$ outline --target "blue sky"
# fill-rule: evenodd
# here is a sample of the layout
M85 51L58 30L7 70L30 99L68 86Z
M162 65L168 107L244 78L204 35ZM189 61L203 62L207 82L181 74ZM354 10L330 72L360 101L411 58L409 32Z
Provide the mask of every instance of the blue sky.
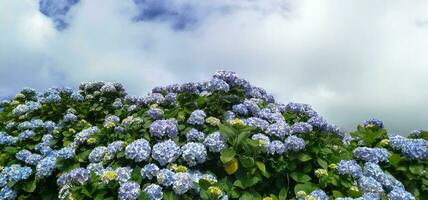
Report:
M286 103L291 101L309 103L330 121L351 130L360 122L371 117L377 117L384 120L386 125L392 132L407 133L414 129L428 129L428 55L428 1L373 1L369 0L353 1L268 0L264 1L244 0L220 0L212 1L190 0L23 0L1 0L0 5L0 94L3 98L12 96L22 87L29 86L42 90L55 86L67 86L76 87L80 81L102 80L123 82L130 94L143 95L156 85L165 85L170 83L205 80L218 69L233 70L253 83L268 90L281 102Z

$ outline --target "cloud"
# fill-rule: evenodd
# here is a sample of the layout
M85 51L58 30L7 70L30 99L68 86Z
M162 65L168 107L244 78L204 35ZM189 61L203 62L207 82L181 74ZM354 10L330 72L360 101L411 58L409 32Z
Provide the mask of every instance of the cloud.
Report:
M40 12L38 2L29 0L5 0L0 3L0 32L4 33L0 39L0 74L9 74L0 80L0 91L3 96L10 96L21 87L30 86L41 89L56 85L77 86L79 81L102 80L123 82L131 94L143 94L156 85L164 85L175 82L197 81L206 79L219 68L235 71L255 84L273 93L279 101L286 103L292 101L309 103L330 121L351 129L358 123L370 117L378 117L384 120L388 128L395 132L405 133L418 128L428 129L428 113L426 85L428 74L428 45L427 30L423 23L428 19L428 15L425 11L428 3L424 1L408 3L377 1L358 1L354 2L330 1L320 3L313 1L256 1L246 0L232 1L224 0L203 2L194 0L170 1L105 0L81 1L73 6L65 16L69 27L58 32L56 21Z

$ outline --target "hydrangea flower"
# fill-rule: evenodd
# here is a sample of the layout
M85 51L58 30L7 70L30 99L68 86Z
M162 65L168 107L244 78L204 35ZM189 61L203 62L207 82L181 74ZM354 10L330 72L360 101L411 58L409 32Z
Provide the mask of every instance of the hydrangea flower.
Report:
M0 145L11 145L16 143L17 142L18 138L11 136L4 132L0 132Z
M169 186L173 184L175 177L175 173L168 169L162 169L156 174L158 184L165 186Z
M103 146L97 146L99 147L95 147L91 152L88 157L90 163L95 163L103 161L104 158L107 152L107 147Z
M156 184L150 184L143 190L147 195L148 196L148 200L162 200L163 198L163 196L162 187Z
M317 190L315 190L311 192L309 196L318 200L329 200L329 197L328 196L323 190L319 189Z
M165 101L170 104L174 104L176 101L176 95L177 97L176 93L171 92L166 95L165 96Z
M266 135L265 135L261 133L256 133L258 134L254 134L251 138L253 140L258 141L258 142L261 146L265 146L266 147L270 142L269 136L268 138Z
M11 200L16 199L17 195L17 193L9 187L7 186L2 188L1 187L0 194L0 199L5 200Z
M230 111L226 111L224 115L224 120L227 121L234 119L236 117L234 112Z
M89 163L89 166L88 164L87 169L91 171L92 172L93 172L98 176L100 176L102 173L104 169L103 167L103 163L101 162L97 163Z
M103 126L108 128L111 127L115 126L120 123L120 119L119 117L115 115L110 115L112 116L108 116L105 120L103 124Z
M207 136L204 141L204 145L206 146L209 151L214 152L219 152L224 149L227 148L227 144L225 139L221 133L217 131Z
M79 92L73 92L70 97L73 101L80 102L84 100L83 94L82 96Z
M282 142L278 140L275 140L271 142L266 145L266 147L268 154L274 155L277 154L283 154L285 151L285 147L283 142L282 144Z
M15 183L21 180L25 180L29 178L29 177L32 173L32 169L29 167L23 167L19 164L13 164L11 165L6 167L1 171L0 176L2 180L0 182L0 187L2 187L9 181L13 183Z
M269 125L269 123L267 121L257 117L251 117L244 120L245 125L250 126L256 127L263 131L266 130Z
M389 192L387 196L389 200L415 200L415 197L410 193L406 191L401 188L395 188L395 189L390 192Z
M358 177L362 174L362 170L361 168L355 160L341 160L337 165L337 169L339 173L340 174L345 175L343 174L348 174L354 177L354 178Z
M94 134L99 131L100 131L98 127L94 126L83 130L76 134L75 139L74 137L74 142L79 145L79 144L83 143L88 139Z
M123 104L120 98L116 98L112 105L114 108L118 109L123 107Z
M151 108L148 110L148 114L152 119L156 120L160 118L164 115L164 111L162 109L155 107L156 108Z
M148 141L142 138L137 140L136 140L128 145L127 146L125 149L125 152L126 158L134 160L136 162L141 162L148 159L150 155L151 149L150 145Z
M108 144L107 148L107 152L109 155L113 155L123 150L124 148L124 144L126 144L122 141L115 141L113 142L109 144Z
M284 142L285 149L288 151L297 151L301 150L305 148L305 141L303 139L293 135L288 137L287 138Z
M68 173L68 177L71 182L74 183L83 185L84 184L89 180L90 171L88 169L82 168L77 168L72 170Z
M365 127L372 126L374 126L380 128L384 128L384 125L382 121L378 119L372 118L368 120L367 120L363 123Z
M57 157L63 159L69 159L74 157L75 155L75 149L70 147L64 147L57 151Z
M77 116L75 114L71 113L66 113L68 114L64 115L63 121L66 122L76 122L77 120Z
M217 91L228 92L229 90L230 89L228 84L224 81L220 79L214 78L205 83L206 90L209 92L215 92Z
M288 112L300 114L305 115L309 117L317 116L318 114L313 110L311 106L307 104L297 103L291 102L285 106L285 111Z
M313 128L311 124L304 122L298 122L294 124L291 127L292 133L295 134L304 133L308 133L313 131Z
M132 167L131 169L128 165L127 167L119 167L115 169L115 171L117 175L117 180L118 180L120 184L122 184L130 180L131 179Z
M159 168L156 164L150 163L146 165L141 169L141 176L144 178L146 178L150 180L154 177L156 177L158 172L159 172L160 169Z
M276 122L276 123L271 124L267 127L266 132L267 134L271 136L275 136L282 139L283 138L287 135L291 134L290 133L290 126L289 128L288 124L280 122Z
M241 115L246 115L248 114L248 110L246 106L243 104L239 104L232 106L232 108L233 112L237 113ZM232 120L234 118L233 116Z
M203 125L205 121L206 115L204 111L202 110L196 110L192 112L190 116L187 120L187 123L194 125Z
M170 139L167 140L162 142L156 143L153 147L152 158L159 162L160 165L166 165L166 164L174 162L180 155L180 148L175 142Z
M169 120L157 120L153 122L150 126L150 133L152 137L156 137L161 138L165 135L167 135L172 138L176 137L178 133L177 123L178 122L172 119L167 119Z
M136 200L139 196L141 191L140 186L138 183L131 181L125 183L120 186L118 194L119 194L119 199L122 200Z
M18 135L18 140L20 140L20 141L33 138L36 134L33 130L26 130L22 132Z
M322 117L318 115L316 116L314 116L310 118L307 122L308 123L313 127L323 131L326 131L327 129L328 124L326 120Z
M372 177L361 176L358 180L358 184L360 191L362 191L364 193L375 193L379 194L383 192L382 185Z
M358 159L368 162L378 163L379 162L387 162L388 160L389 155L390 155L387 149L381 148L375 148L361 147L357 147L357 148L353 150L353 156Z
M189 130L186 134L186 138L188 142L198 142L204 140L205 134L203 132L196 130L198 129L193 128Z
M190 175L188 173L180 172L178 173L176 173L174 179L172 187L175 193L179 195L181 195L185 193L192 188L193 184L193 180L192 182Z
M49 156L44 158L37 164L36 169L36 176L41 177L47 177L51 175L55 168L55 165L57 161L57 158L54 156Z
M191 143L188 143L181 148L182 152L182 157L185 162L191 167L196 165L200 163L204 163L206 161L207 153L205 146L203 144L199 143L189 142Z

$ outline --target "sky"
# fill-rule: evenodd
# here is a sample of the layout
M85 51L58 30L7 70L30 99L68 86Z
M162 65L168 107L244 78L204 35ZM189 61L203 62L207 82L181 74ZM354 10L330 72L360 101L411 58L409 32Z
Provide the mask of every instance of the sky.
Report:
M310 104L329 121L351 130L368 118L374 117L384 120L387 129L394 133L406 134L415 129L428 129L428 1L399 1L365 0L353 1L331 0L320 1L302 0L221 0L211 1L188 0L0 0L0 98L9 98L22 88L29 86L42 91L52 86L67 86L76 88L79 82L101 80L122 82L130 95L144 95L152 88L158 85L206 80L219 69L232 70L255 85L264 88L275 96L279 103L300 102Z

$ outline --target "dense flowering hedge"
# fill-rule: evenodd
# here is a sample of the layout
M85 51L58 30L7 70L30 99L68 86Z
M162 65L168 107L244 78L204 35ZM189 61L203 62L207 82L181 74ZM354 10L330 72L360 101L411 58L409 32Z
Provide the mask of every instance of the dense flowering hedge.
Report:
M123 200L146 199L203 199L282 200L286 199L311 200L389 199L394 200L428 199L428 132L416 131L406 137L386 133L382 121L371 119L358 126L357 131L346 133L336 126L328 123L308 105L296 103L280 104L262 88L255 87L232 72L219 71L209 80L204 82L177 84L154 88L148 95L142 97L128 96L120 83L92 82L82 83L77 92L67 88L52 88L42 94L28 88L19 92L14 99L2 101L0 116L0 199L119 199Z

